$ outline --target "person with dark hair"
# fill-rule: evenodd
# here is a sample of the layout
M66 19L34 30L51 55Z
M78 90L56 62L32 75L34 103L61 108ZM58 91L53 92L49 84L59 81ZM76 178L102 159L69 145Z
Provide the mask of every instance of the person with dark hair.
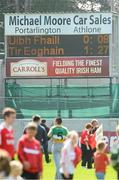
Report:
M82 156L82 167L86 167L86 165L88 169L91 169L92 167L92 150L90 144L90 132L92 128L92 127L91 123L87 123L85 126L85 128L82 133L81 136L81 142Z
M10 108L6 108L4 109L2 115L3 113L4 122L0 124L0 149L2 149L6 150L9 154L12 160L14 157L14 134L13 127L12 127L14 122L16 118L16 111L14 109Z
M41 125L41 117L39 115L35 115L32 117L32 121L36 124L38 129L37 130L36 139L40 142L45 155L45 159L47 163L50 163L51 161L49 157L48 148L48 138L47 133L44 127L42 126ZM26 126L24 132L25 134L26 132Z
M91 134L94 134L99 127L99 123L97 119L92 119L91 124L92 125Z
M53 145L52 148L53 155L55 163L56 170L56 174L55 179L61 179L60 168L61 151L61 150L63 146L63 143L67 137L68 136L68 132L67 128L62 125L62 119L59 117L55 119L54 126L52 127L51 128L48 134L49 137L52 138Z
M8 152L4 150L0 150L0 180L3 180L7 179L8 175L9 177L10 171L10 158L8 153L6 153Z
M47 133L48 133L50 129L46 124L46 120L44 118L42 121L41 119L41 124L45 129Z

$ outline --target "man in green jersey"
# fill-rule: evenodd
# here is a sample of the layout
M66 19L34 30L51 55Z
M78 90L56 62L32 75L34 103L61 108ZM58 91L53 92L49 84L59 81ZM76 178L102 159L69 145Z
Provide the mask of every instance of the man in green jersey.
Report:
M54 124L53 128L52 126L48 134L48 136L52 138L53 145L52 147L52 151L55 163L56 169L56 175L55 179L61 179L60 170L60 161L61 151L63 144L63 143L65 140L68 134L68 131L66 127L62 126L62 119L60 118L56 118Z

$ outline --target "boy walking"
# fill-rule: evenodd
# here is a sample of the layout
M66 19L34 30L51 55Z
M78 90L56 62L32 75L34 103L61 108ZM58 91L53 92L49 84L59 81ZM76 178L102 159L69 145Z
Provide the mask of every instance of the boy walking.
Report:
M6 150L9 154L12 160L14 157L14 134L13 127L12 127L14 122L16 118L16 111L14 109L10 108L6 108L3 110L3 114L4 122L0 124L0 149L2 149Z
M26 130L26 134L22 136L18 143L18 156L20 161L22 162L23 166L23 172L22 177L25 179L35 179L37 180L42 177L43 166L42 157L41 146L39 142L35 138L37 131L37 125L35 123L31 122L32 123L29 123Z
M106 153L105 154L106 144L102 141L98 143L97 146L97 150L95 154L94 155L94 163L95 169L97 180L104 180L105 178L105 176L107 165L109 165L109 159Z

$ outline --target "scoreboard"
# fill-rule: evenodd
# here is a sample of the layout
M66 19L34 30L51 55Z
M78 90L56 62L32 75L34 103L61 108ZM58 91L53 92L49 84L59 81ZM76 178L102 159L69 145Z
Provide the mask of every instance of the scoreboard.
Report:
M79 14L72 13L66 14L68 13L40 14L5 14L5 45L6 73L6 77L13 77L17 78L26 77L51 78L70 77L109 77L110 73L110 69L109 67L111 58L110 57L110 48L112 29L112 13L89 13L77 13Z
M39 77L83 77L87 76L94 77L105 77L109 76L109 34L86 34L84 35L42 35L20 36L6 36L6 40L7 44L6 49L6 57L7 55L6 63L7 61L6 69L6 73L7 77L34 77L32 76Z
M89 35L53 35L47 36L49 35L41 36L42 35L36 36L8 36L6 37L7 45L7 57L69 57L96 56L109 56L109 34L103 34L93 35L87 34Z

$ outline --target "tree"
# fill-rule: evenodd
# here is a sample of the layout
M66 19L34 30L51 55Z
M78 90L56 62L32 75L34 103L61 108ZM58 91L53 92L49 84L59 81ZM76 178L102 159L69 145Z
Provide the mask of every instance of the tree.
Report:
M89 1L85 0L32 0L32 6L33 4L32 8L33 12L37 11L38 12L83 12L92 11L96 11L96 7L100 7L99 10L100 11L106 12L111 10L110 5L108 0L87 0Z
M112 0L112 11L116 13L119 13L119 0Z
M77 0L78 6L80 10L88 12L86 11L90 11L95 12L95 11L104 12L111 11L111 7L109 1L110 0L87 0L89 1L85 0Z

